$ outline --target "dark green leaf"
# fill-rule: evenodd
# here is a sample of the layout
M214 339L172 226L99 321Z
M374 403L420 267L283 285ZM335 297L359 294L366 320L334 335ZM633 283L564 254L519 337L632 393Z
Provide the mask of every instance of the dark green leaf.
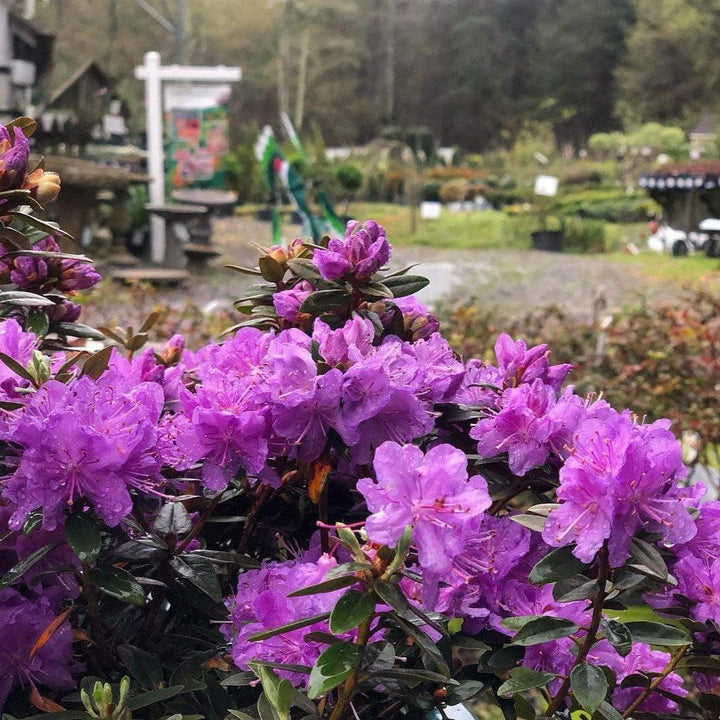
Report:
M569 602L593 598L597 594L598 588L598 584L596 580L592 580L582 575L574 575L574 576L558 581L552 589L553 597L557 602ZM608 589L606 585L606 593Z
M317 268L311 260L304 258L296 258L288 260L287 265L295 274L304 279L308 280L312 283L316 283L322 280L322 276Z
M497 695L512 695L516 693L546 686L551 681L557 676L552 673L540 672L524 667L514 668L510 673L511 677L500 686L497 691Z
M593 720L623 720L622 714L606 701L603 701L593 715Z
M372 282L362 286L361 291L365 296L383 298L392 298L393 294L391 290L381 282Z
M419 682L428 682L440 684L458 685L458 681L450 679L445 676L435 672L417 668L394 668L371 673L369 677L380 678L386 678L409 681L416 681L411 684L415 685Z
M581 706L591 714L596 710L605 699L608 689L608 682L604 672L598 667L584 663L574 667L571 674L571 686L573 694Z
M104 335L90 326L84 324L71 322L59 322L52 325L53 329L59 334L81 338L92 339L100 341L106 340Z
M329 627L331 634L340 635L357 627L374 613L376 603L374 594L370 592L363 592L356 590L348 590L337 602L330 615Z
M107 368L113 351L113 347L109 346L100 350L87 358L83 364L82 374L90 377L96 380L100 378Z
M661 623L645 621L633 621L625 624L631 635L634 642L639 642L652 645L673 646L680 646L692 643L692 639L685 630L672 626Z
M568 620L561 618L556 618L547 616L535 619L528 622L520 629L512 639L512 643L517 645L524 646L536 645L560 638L569 636L576 632L579 628L576 624Z
M393 618L395 623L408 635L413 638L415 643L423 654L432 662L444 676L450 678L450 670L447 662L440 651L435 642L430 639L426 634L409 622L405 622L399 615Z
M8 304L31 307L46 307L53 306L56 304L46 297L33 293L22 291L6 291L0 293L0 304Z
M67 518L65 529L67 541L81 562L87 564L93 564L99 555L102 547L102 537L99 528L87 514L77 512Z
M534 567L529 575L529 579L531 583L539 585L545 584L567 578L580 573L585 569L586 564L577 559L572 553L574 546L563 546L551 552L540 560Z
M244 274L261 276L262 274L259 269L249 268L231 264L228 264L223 267Z
M513 697L516 715L524 720L536 720L537 715L533 704L521 694L515 694Z
M449 705L455 705L470 700L478 695L485 689L485 685L481 682L472 680L466 680L455 686L449 687L447 696L445 699Z
M181 502L171 502L165 504L161 509L153 525L154 530L161 535L166 535L171 533L177 536L183 535L189 532L192 528L192 523L188 513L184 506Z
M130 560L139 561L149 561L159 557L167 552L167 548L150 538L139 538L141 539L129 541L121 545L115 550L115 554L119 557Z
M0 361L16 374L24 379L29 381L34 384L34 379L27 369L26 369L10 356L0 352Z
M137 647L128 644L118 646L117 651L120 659L127 669L133 680L145 688L151 689L155 689L159 687L163 681L163 672L162 667L157 657Z
M184 691L184 686L172 686L174 687L163 688L150 691L130 698L127 703L127 708L132 711L158 703L169 699Z
M46 312L41 310L33 310L28 314L27 323L27 329L30 330L38 336L45 336L49 330L49 321Z
M605 634L606 638L619 654L624 657L628 655L632 648L632 637L629 629L622 623L616 620L603 620L601 627Z
M48 235L58 235L73 240L73 238L70 234L63 230L55 223L47 222L21 211L14 210L10 214L19 220L24 224L40 230ZM70 256L74 258L79 258L89 262L91 261L83 256Z
M0 589L7 587L19 579L36 563L57 546L55 543L50 543L38 549L16 564L0 578Z
M213 600L218 602L222 600L222 593L215 568L212 562L204 558L189 554L173 558L170 563L172 567L179 576L199 589Z
M330 592L357 584L358 580L354 575L345 575L340 577L327 580L317 584L294 591L287 596L289 597L296 597Z
M668 579L668 570L664 560L657 549L649 543L637 538L633 538L630 545L630 557L627 563L628 567L635 571L652 578L664 582Z
M294 630L309 626L329 618L330 612L320 614L292 622L275 628L251 635L248 638L249 641L254 642L260 641Z
M90 571L89 578L90 582L104 593L132 605L141 606L145 604L146 599L144 590L131 574L122 569L114 567L95 568Z
M303 302L299 308L300 312L307 313L314 315L319 315L325 312L336 309L345 307L349 300L348 294L343 290L319 290L311 293Z
M512 515L508 516L510 520L527 528L533 531L542 532L544 528L547 518L538 515L526 514L520 514L518 515Z
M678 667L687 669L693 671L716 676L720 676L720 657L706 656L690 656L684 658L681 662Z
M400 275L402 276L387 277L383 280L383 284L390 289L394 298L399 298L414 294L426 287L429 283L429 279L416 275Z
M281 282L285 273L285 269L279 262L269 255L259 257L258 265L264 279L270 282L277 283Z
M308 698L313 699L318 699L337 686L351 674L359 665L362 655L362 651L357 645L345 643L329 646L319 657L311 671L308 683Z

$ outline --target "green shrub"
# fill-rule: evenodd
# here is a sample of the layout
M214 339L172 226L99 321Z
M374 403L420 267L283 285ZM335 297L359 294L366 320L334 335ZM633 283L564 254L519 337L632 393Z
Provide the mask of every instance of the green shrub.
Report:
M362 186L363 180L363 175L360 169L355 165L349 163L345 163L338 166L335 170L334 174L337 181L344 190L352 194Z
M577 319L556 306L541 308L521 318L507 318L484 305L480 299L456 305L440 305L438 314L444 326L450 328L449 339L455 350L464 357L480 356L491 346L501 328L512 336L525 339L530 345L545 341L552 350L553 362L573 362L572 381L578 394L602 391L605 398L616 407L630 407L649 422L664 417L673 419L673 428L678 435L686 431L697 433L701 441L700 461L718 462L717 449L720 443L720 415L717 411L717 388L720 383L720 360L716 354L720 343L720 297L706 291L692 291L673 299L673 305L639 305L617 311L609 328L601 331L588 322ZM599 347L598 336L601 332L604 341ZM596 355L598 347L605 349Z
M575 216L592 220L601 220L614 223L622 223L643 222L658 212L659 206L650 198L643 194L628 195L617 191L611 191L576 193L565 197L555 202L554 211L566 217Z
M439 191L440 199L444 202L460 202L466 200L470 195L471 191L470 181L462 179L453 179L442 184Z
M563 223L563 246L568 251L585 253L592 252L604 252L606 248L606 241L605 222L574 217L565 219Z
M423 201L434 201L436 202L441 200L440 191L442 184L440 181L432 180L434 181L428 181L423 183L421 189L421 197Z
M622 156L627 151L627 140L625 136L622 132L613 132L609 133L597 133L591 136L588 141L588 148L591 154L596 157L607 158L614 158Z

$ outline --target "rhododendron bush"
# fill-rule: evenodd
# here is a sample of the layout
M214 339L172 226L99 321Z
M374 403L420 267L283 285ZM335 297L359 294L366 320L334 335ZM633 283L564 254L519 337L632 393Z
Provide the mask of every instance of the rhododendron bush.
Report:
M34 191L43 179L27 167L29 121L22 121L0 134L0 271L6 287L0 295L0 431L3 469L0 491L0 700L8 716L62 718L258 718L262 720L420 717L462 702L495 703L506 718L717 718L720 705L720 503L704 501L704 486L688 484L679 445L665 421L648 424L598 398L579 397L566 382L572 366L551 364L548 349L500 335L493 364L454 356L431 313L412 296L428 282L406 269L388 270L391 248L382 226L350 223L343 238L266 249L255 268L234 268L258 277L237 305L247 318L218 342L190 352L179 335L154 348L144 345L153 317L136 332L104 331L108 346L91 354L68 339L97 335L81 323L70 295L100 279L85 258L58 252L59 229L39 219Z

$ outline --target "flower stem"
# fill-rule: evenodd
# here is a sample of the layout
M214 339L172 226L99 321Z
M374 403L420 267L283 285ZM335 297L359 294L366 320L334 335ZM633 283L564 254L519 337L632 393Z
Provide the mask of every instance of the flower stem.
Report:
M340 696L330 716L329 720L340 720L354 693L365 648L370 636L371 617L361 623L358 628L358 634L355 643L361 650L361 654L357 666L351 675L346 679Z
M600 624L606 592L606 586L610 571L607 543L599 550L598 559L599 564L597 581L598 591L593 600L593 610L590 625L576 657L573 668L583 663L596 640ZM564 679L558 691L549 704L545 713L545 717L552 717L557 711L570 690L571 680L571 670Z
M675 652L665 669L649 683L635 700L623 713L623 718L629 718L632 714L658 687L662 682L675 668L690 647L690 645L685 645Z

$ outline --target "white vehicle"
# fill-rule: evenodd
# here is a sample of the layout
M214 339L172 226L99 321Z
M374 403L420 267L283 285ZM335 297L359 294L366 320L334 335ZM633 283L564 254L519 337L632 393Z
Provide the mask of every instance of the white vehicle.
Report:
M697 231L686 232L663 224L648 238L647 245L651 251L659 253L668 252L675 256L684 256L700 252L706 253L708 257L720 257L720 219L714 218L708 218L700 222Z

